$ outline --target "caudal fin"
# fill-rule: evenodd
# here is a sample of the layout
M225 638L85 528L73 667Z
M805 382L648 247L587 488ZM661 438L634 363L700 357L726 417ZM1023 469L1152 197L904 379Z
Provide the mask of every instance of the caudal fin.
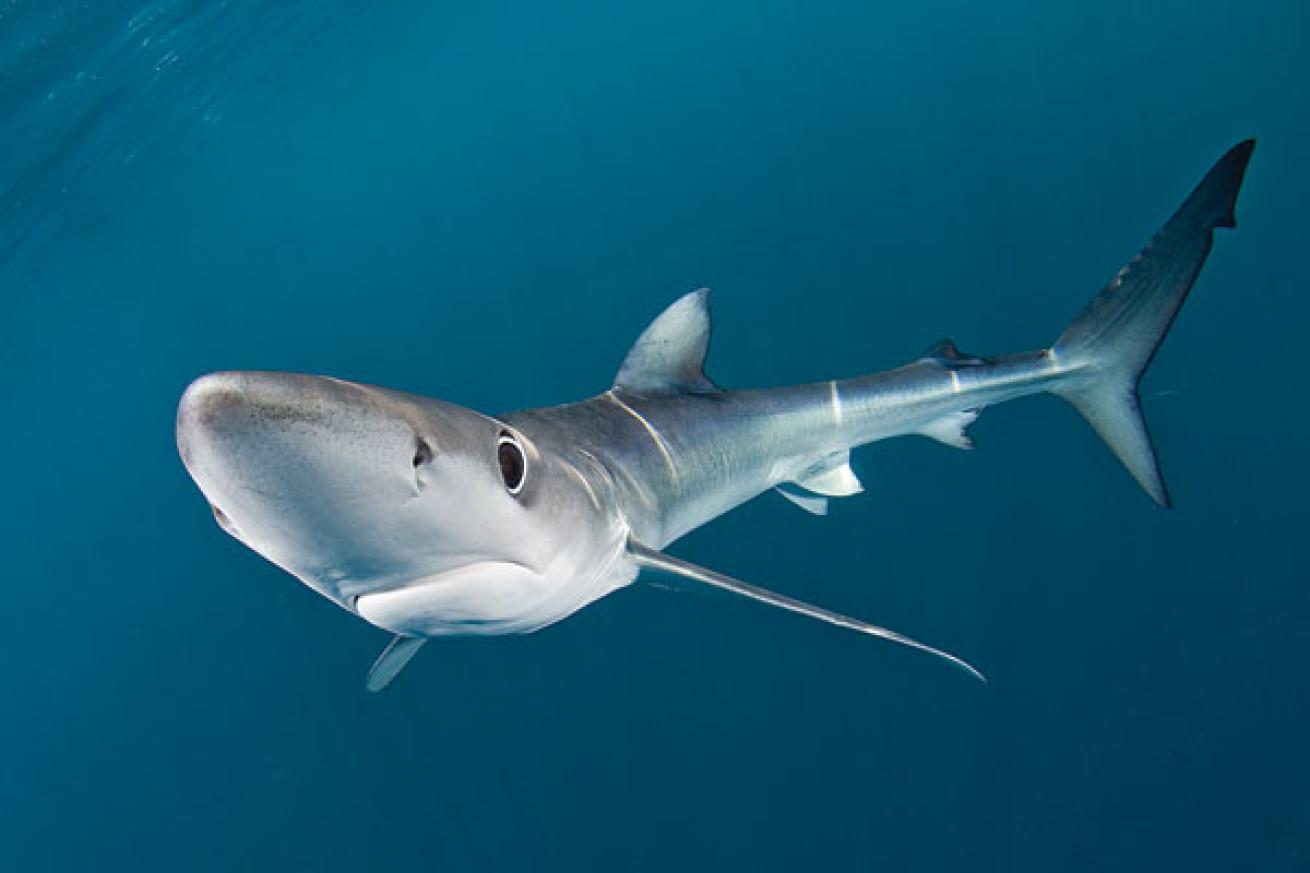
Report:
M1214 228L1235 228L1235 203L1255 142L1249 139L1228 150L1143 250L1125 266L1070 324L1051 349L1063 367L1079 374L1051 388L1070 402L1092 426L1148 494L1163 506L1171 505L1139 403L1138 384L1191 289L1212 246Z

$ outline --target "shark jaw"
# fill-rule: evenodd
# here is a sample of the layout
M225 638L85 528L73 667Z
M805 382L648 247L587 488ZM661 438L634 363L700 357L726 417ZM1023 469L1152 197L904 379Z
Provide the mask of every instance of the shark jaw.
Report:
M542 461L529 438L500 421L454 405L329 378L276 373L236 372L202 376L185 391L177 413L177 441L185 466L210 503L221 527L242 543L347 610L392 633L419 637L526 632L557 622L635 576L619 564L624 536L575 479ZM499 455L508 451L506 439L529 466L517 494L507 487ZM551 525L561 514L578 522L574 537L561 538Z

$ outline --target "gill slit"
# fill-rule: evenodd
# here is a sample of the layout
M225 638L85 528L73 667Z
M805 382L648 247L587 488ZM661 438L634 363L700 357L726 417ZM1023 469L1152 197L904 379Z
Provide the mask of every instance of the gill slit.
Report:
M584 474L571 463L562 462L563 469L579 483L585 492L593 507L597 512L601 512L602 508L599 499L592 486Z
M606 397L635 419L646 431L659 450L674 482L678 483L680 479L676 465L673 458L671 448L656 428L640 414L621 399L612 390L605 393Z
M838 385L835 379L829 382L831 407L834 423L836 427L840 428L843 423L843 415L842 402L840 397Z

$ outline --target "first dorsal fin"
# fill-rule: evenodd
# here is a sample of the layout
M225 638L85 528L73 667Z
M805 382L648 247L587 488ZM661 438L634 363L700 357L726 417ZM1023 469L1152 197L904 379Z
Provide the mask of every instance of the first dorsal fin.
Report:
M709 393L719 390L704 374L703 369L710 336L710 319L708 309L709 289L703 288L684 295L672 304L646 328L629 351L614 382L614 387L637 391L681 391L693 393Z

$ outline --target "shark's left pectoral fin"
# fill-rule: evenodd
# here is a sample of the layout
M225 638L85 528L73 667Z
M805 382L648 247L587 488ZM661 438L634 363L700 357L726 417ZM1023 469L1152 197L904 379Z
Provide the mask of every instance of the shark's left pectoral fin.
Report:
M841 627L884 639L934 655L949 662L983 682L987 681L983 673L961 658L890 630L750 584L649 548L635 541L629 541L628 552L638 566L660 571L718 589L750 598L763 603Z
M396 635L375 661L367 676L366 687L369 692L379 692L388 687L424 644L427 639Z

